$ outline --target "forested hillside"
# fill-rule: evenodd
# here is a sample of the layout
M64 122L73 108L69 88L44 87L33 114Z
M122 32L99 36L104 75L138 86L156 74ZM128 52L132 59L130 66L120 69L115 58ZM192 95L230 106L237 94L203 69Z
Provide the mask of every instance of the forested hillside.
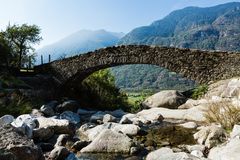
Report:
M236 3L229 3L212 7L206 8L190 7L175 11L171 13L163 19L153 22L151 25L137 28L133 30L121 39L118 44L120 45L125 44L137 44L156 45L186 48L193 48L205 50L215 50L236 51L240 51L240 3L234 2ZM173 75L172 73L168 73L160 67L141 65L139 66L123 66L113 70L113 72L116 77L118 86L125 88L136 88L134 89L145 88L159 89L166 88L189 88L193 83L184 80L177 75ZM127 75L125 80L122 75Z

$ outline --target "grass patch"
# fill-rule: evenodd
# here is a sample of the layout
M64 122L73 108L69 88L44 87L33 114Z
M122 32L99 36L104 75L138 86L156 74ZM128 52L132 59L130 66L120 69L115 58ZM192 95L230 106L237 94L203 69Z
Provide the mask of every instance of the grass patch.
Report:
M223 128L229 131L230 129L231 131L234 125L239 123L240 121L240 107L236 106L235 106L230 102L219 102L217 103L211 103L210 107L205 111L204 115L206 119L206 122L211 123L216 123L221 124Z

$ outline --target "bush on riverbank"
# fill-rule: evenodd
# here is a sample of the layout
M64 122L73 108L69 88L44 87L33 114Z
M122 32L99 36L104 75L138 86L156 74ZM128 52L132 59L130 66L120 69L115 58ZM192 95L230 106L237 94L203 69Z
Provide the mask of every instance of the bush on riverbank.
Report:
M208 89L208 86L204 84L205 85L201 85L197 86L194 90L193 88L193 92L191 96L192 99L196 99L195 100L200 98L207 93Z
M132 113L135 113L140 111L141 109L142 111L142 107L141 104L145 99L153 94L153 92L147 92L141 91L143 92L138 93L140 92L131 92L127 93L128 100L129 106L130 106L128 111Z
M126 110L128 108L127 95L124 93L120 92L120 89L115 86L115 81L114 77L109 70L110 69L105 69L94 73L87 78L82 82L81 95L81 100L84 101L91 107L102 110L113 110L121 108Z
M0 81L2 85L3 88L14 88L18 86L27 86L25 83L16 77L10 74L11 73L4 72L4 73L2 72L0 76Z
M10 114L14 116L17 116L21 114L30 113L32 109L32 105L29 100L28 100L22 95L17 91L15 91L11 93L5 92L7 91L2 91L0 96L0 116L7 115L5 114Z

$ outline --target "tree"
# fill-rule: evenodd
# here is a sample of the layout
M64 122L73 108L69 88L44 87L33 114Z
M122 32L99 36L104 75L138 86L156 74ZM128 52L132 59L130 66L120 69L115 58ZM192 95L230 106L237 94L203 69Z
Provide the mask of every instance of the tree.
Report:
M8 44L6 40L5 40L3 35L0 31L0 65L5 66L7 66L8 68L11 57L11 49Z
M33 53L34 49L32 46L35 44L38 44L42 39L42 37L40 35L40 29L38 26L34 25L22 24L21 26L16 24L11 26L10 24L9 24L6 29L6 31L2 32L3 36L4 36L5 40L9 42L11 49L12 47L13 53L11 54L17 54L18 58L16 66L20 68L22 67L23 63L23 59L25 59L32 50Z
M109 69L105 69L96 72L91 75L82 82L83 88L82 87L83 92L83 96L81 98L91 105L89 106L94 106L99 109L106 110L112 110L120 108L127 109L128 105L127 103L127 99L126 95L120 92L119 88L116 87L115 83L115 79Z

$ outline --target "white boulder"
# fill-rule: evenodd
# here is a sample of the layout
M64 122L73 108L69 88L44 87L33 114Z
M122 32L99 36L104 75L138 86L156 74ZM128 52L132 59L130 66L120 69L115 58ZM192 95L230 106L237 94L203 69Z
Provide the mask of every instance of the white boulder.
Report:
M45 128L43 127L49 128L53 128L55 133L60 134L74 134L74 125L69 122L71 121L65 120L56 119L52 118L38 117L37 120L39 124L39 128Z
M217 125L211 124L213 125L208 126L204 126L200 128L200 130L196 133L194 135L194 139L196 139L199 144L202 144L209 148L211 148L216 145L220 143L222 143L226 140L227 136L227 135L224 129L221 127Z
M81 135L84 135L89 138L88 139L92 141L93 140L104 130L106 129L110 129L117 132L120 132L126 135L132 136L137 135L137 134L140 130L140 127L136 126L138 125L130 124L126 124L110 123L104 123L106 124L99 125L93 128L88 129L84 131L80 128L79 130Z
M176 108L187 101L187 98L181 93L175 90L165 90L160 92L159 92L147 98L142 104L145 108L152 108L161 107L163 108L178 109Z
M194 156L190 154L188 154L184 152L178 152L174 153L172 149L166 147L162 147L164 148L161 148L157 150L151 152L147 155L146 160L201 160L201 158Z
M0 126L4 126L10 124L14 121L14 117L11 115L5 115L1 117L0 120Z
M230 134L230 138L232 138L232 139L236 137L238 137L239 139L240 133L240 125L234 125L234 126L231 133Z
M101 132L87 147L83 148L80 152L85 152L98 153L102 152L103 153L129 153L132 145L132 140L127 136L121 133L108 129L106 129Z
M13 126L23 133L24 134L28 135L27 136L27 137L32 138L32 134L34 133L32 133L34 128L37 127L36 119L34 118L29 114L23 114L25 115L21 115L16 118L11 124Z
M237 138L233 138L235 139L232 139L227 143L223 145L212 148L209 153L208 158L214 160L239 160L240 156L240 140Z
M112 122L116 122L117 119L115 119L117 118L109 114L105 114L103 117L103 123Z

